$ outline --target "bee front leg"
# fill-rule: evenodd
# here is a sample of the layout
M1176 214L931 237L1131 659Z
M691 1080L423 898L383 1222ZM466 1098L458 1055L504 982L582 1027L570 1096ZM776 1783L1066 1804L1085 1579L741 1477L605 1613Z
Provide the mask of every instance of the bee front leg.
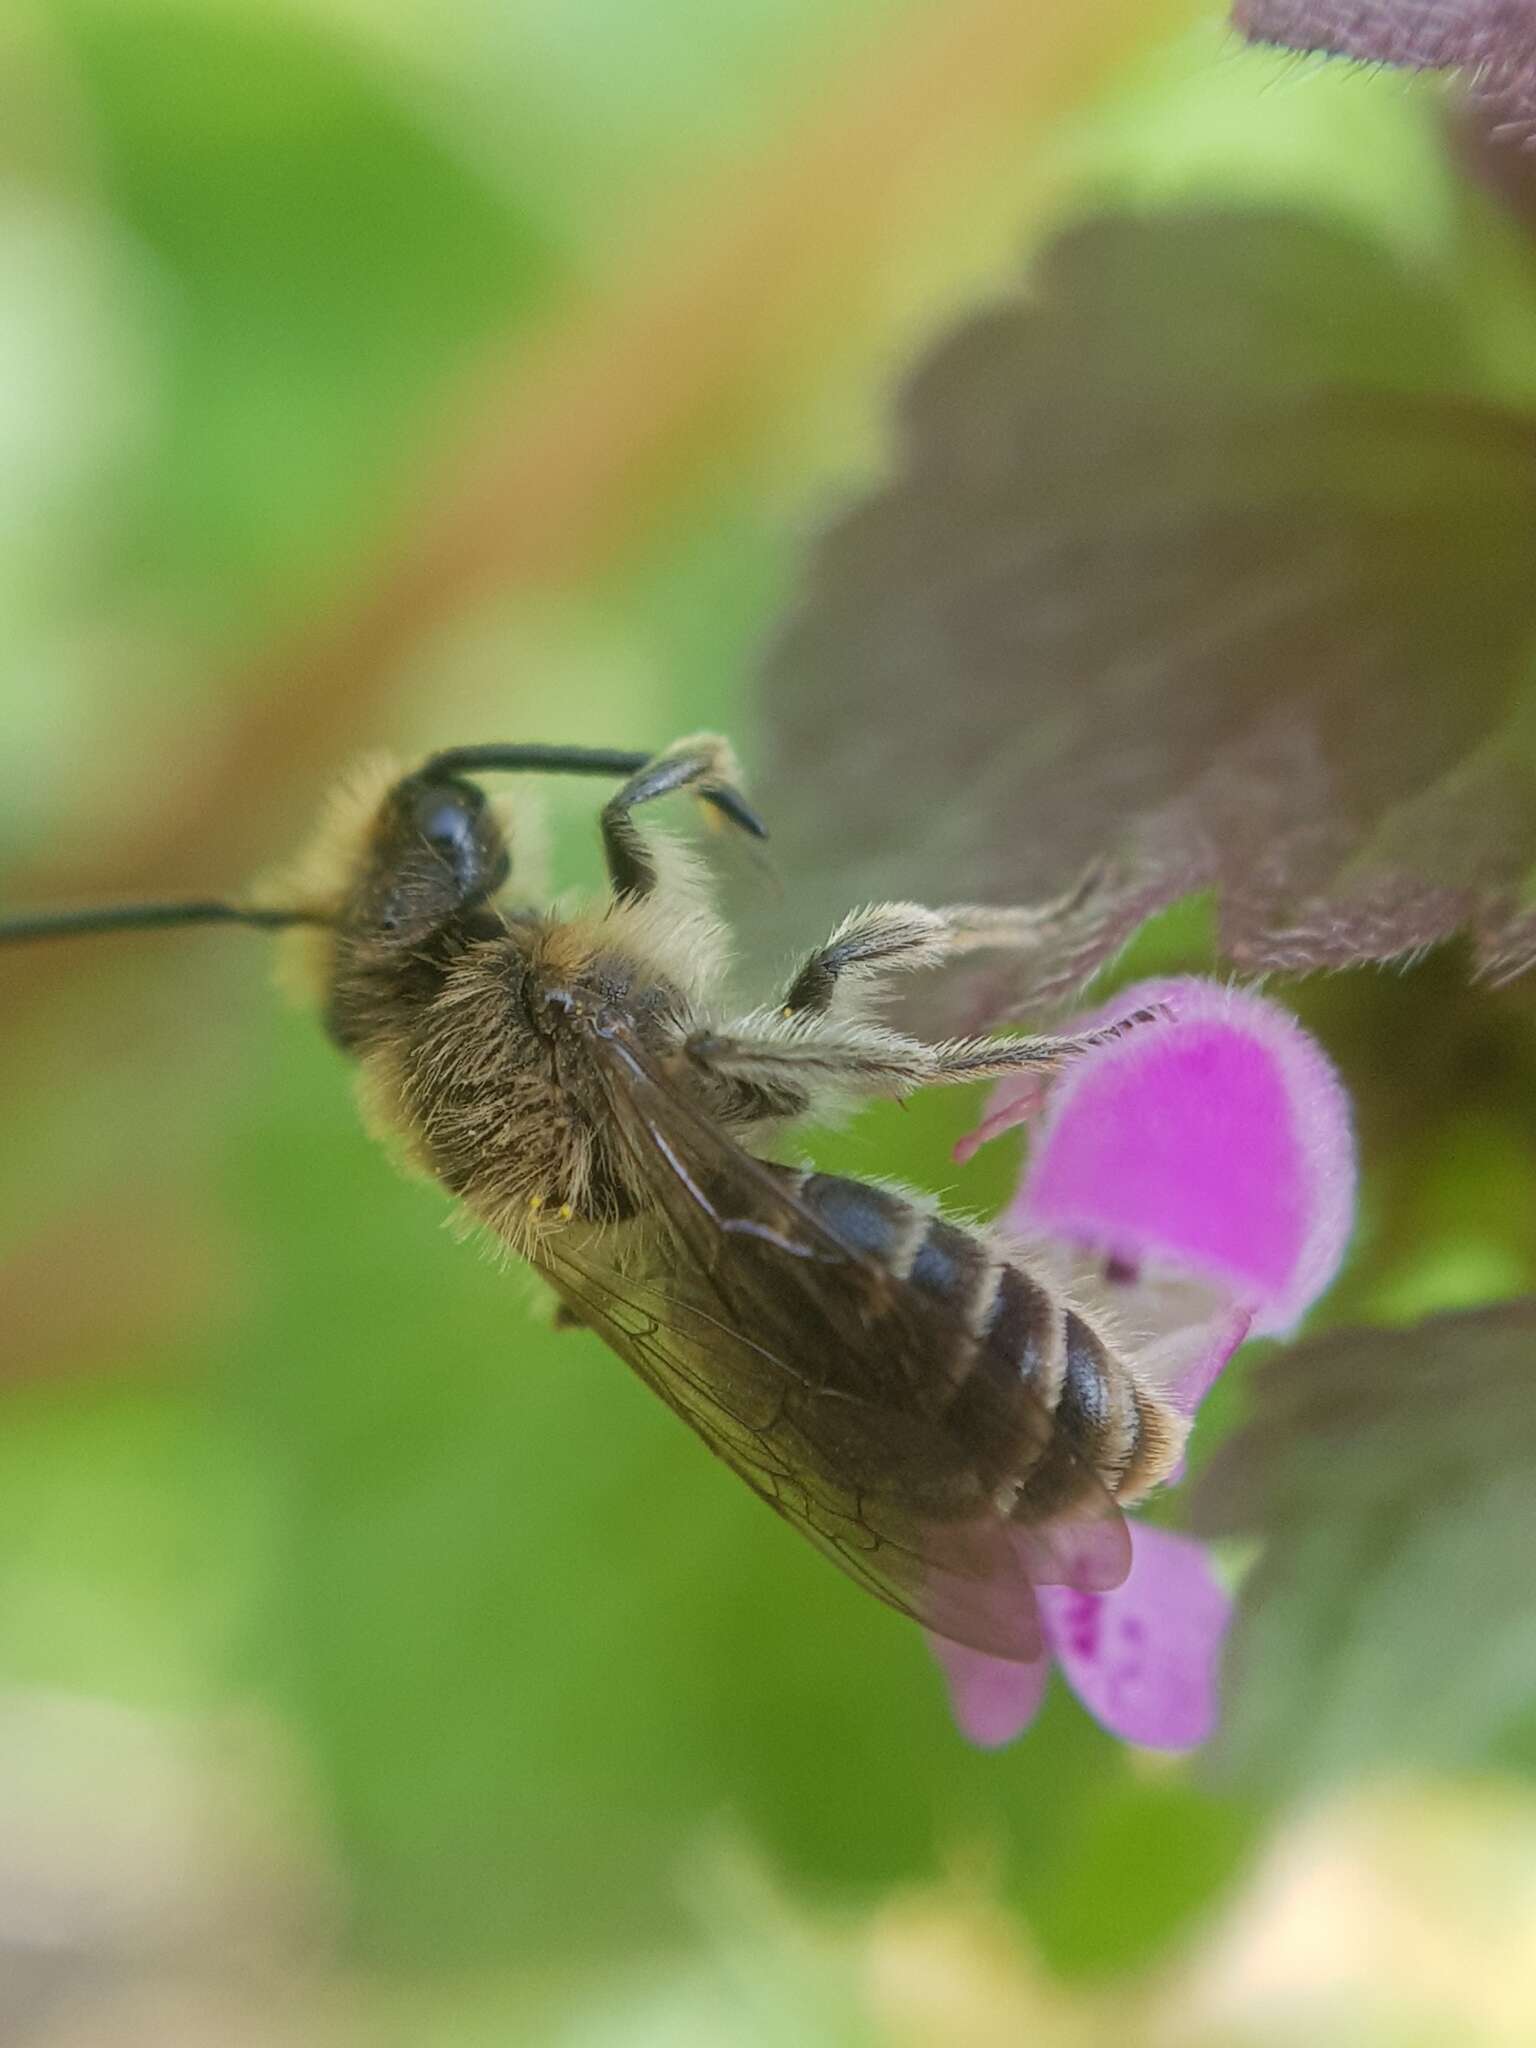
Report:
M757 838L766 837L766 830L736 788L738 769L727 741L715 735L698 735L675 743L631 776L602 809L600 826L611 885L616 896L638 898L650 895L657 882L657 865L630 813L641 804L680 791L693 790L731 822Z

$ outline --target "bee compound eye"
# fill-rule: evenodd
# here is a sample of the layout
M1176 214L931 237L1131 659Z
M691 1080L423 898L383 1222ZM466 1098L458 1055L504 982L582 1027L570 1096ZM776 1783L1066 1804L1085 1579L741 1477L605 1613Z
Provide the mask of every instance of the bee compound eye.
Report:
M477 840L484 808L484 798L469 785L427 785L418 792L415 807L415 825L422 838L435 848L450 856L460 855Z
M397 801L398 838L392 856L411 899L401 926L433 921L503 886L510 869L509 855L493 812L480 788L467 781L447 776L416 780L401 787Z

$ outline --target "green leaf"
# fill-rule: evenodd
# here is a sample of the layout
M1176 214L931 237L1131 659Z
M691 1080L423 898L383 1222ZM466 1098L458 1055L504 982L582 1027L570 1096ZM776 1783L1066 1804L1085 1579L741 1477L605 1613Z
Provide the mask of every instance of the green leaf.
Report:
M1066 1975L1122 1974L1150 1962L1233 1885L1254 1851L1266 1816L1261 1805L1225 1799L1194 1787L1181 1771L1152 1776L1153 1765L1146 1776L1118 1775L1087 1807L1062 1855L1052 1883L1033 1902L1033 1919L1049 1959Z
M285 583L318 593L333 581L335 557L378 541L432 401L479 341L516 318L554 273L550 249L531 209L520 212L408 113L409 101L336 36L291 18L195 9L130 9L71 0L60 10L102 156L106 204L150 259L164 331L168 400L156 502L143 510L146 554L137 571L195 579L235 601Z
M1272 1793L1351 1779L1370 1769L1475 1764L1490 1758L1536 1694L1536 1606L1531 1593L1531 1560L1536 1554L1536 1299L1438 1316L1405 1330L1340 1330L1270 1358L1257 1374L1254 1419L1218 1453L1195 1493L1196 1525L1206 1533L1262 1540L1260 1561L1245 1583L1229 1669L1225 1759L1232 1772Z

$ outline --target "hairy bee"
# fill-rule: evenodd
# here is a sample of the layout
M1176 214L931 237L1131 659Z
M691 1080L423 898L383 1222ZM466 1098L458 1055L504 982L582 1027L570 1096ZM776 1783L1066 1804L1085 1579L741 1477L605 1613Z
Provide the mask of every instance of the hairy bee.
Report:
M883 904L854 912L798 967L778 1003L734 1017L721 1007L726 935L698 870L681 845L642 834L632 814L650 800L688 790L737 827L760 836L724 741L700 735L652 756L573 748L491 746L445 751L411 774L382 768L337 799L315 846L271 901L150 904L0 921L0 941L222 920L294 931L284 941L335 1042L356 1064L366 1120L550 1283L565 1319L595 1331L761 1497L869 1591L944 1636L1008 1659L1039 1653L1033 1582L1107 1589L1129 1569L1128 1536L1117 1509L1165 1478L1182 1449L1184 1422L1034 1260L904 1191L776 1162L775 1144L796 1122L848 1099L1053 1068L1105 1034L924 1044L883 1027L869 1014L884 977L984 948L1028 946L1052 912ZM515 904L508 837L477 776L506 770L596 773L624 779L599 818L611 893L585 914L561 917Z

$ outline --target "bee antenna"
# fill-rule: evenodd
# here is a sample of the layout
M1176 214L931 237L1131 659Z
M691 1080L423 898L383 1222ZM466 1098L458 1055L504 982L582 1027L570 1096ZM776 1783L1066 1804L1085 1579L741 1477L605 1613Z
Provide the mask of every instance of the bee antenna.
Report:
M264 929L278 929L300 924L324 924L331 921L317 912L293 908L271 908L213 900L192 900L114 905L78 910L0 917L0 944L128 931L138 931L203 924L229 923Z

